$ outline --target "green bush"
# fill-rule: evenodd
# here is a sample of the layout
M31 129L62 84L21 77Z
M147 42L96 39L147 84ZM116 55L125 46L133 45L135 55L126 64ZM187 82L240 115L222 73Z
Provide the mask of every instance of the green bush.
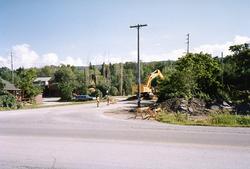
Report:
M119 93L118 89L116 87L112 86L111 85L110 91L110 95L115 96L117 96Z
M97 97L102 98L103 96L102 92L98 89L96 89L95 93L95 97Z
M58 86L61 94L61 100L66 101L70 101L72 98L72 93L74 88L72 84L70 83L65 82L65 83L58 84L60 85Z
M11 94L7 92L3 92L0 96L0 107L15 108L16 108L17 104L16 98Z

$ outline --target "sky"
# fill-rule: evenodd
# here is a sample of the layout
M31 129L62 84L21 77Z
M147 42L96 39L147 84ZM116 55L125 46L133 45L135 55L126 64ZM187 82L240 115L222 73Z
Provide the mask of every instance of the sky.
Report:
M10 67L10 53L13 52L14 64L14 68L23 67L27 68L32 67L41 67L45 65L52 65L69 64L77 66L81 66L88 65L90 61L93 64L125 62L137 60L137 31L128 27L137 24L148 24L148 26L140 29L140 46L141 60L147 62L151 61L172 60L176 60L185 54L186 50L186 34L190 32L190 52L200 52L209 53L215 56L220 56L222 51L225 55L230 54L227 48L231 45L246 43L250 43L250 0L179 0L0 0L0 67Z

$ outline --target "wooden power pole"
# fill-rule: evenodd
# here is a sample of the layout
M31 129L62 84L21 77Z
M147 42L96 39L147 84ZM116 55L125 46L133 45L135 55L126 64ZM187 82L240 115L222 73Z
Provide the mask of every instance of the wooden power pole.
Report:
M139 31L141 27L144 27L148 25L146 24L142 24L144 25L136 24L138 25L130 26L130 28L136 28L137 30L137 52L138 56L137 61L137 65L138 81L138 107L141 107L141 103L140 105L141 99L141 93L140 88L141 84L140 65L140 57L139 42L139 36L140 38L139 33Z

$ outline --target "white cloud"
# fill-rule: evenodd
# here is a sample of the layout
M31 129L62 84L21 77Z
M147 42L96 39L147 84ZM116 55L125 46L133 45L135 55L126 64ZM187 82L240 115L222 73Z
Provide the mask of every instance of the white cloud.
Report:
M77 66L83 66L83 60L82 62L81 58L78 57L76 58L69 56L68 55L65 59L59 62L61 64L67 64Z
M224 56L227 55L231 54L229 50L229 47L233 45L241 44L246 43L250 43L250 37L245 36L241 36L237 35L232 41L230 41L220 44L206 44L195 47L190 50L190 52L195 53L200 53L200 52L212 54L212 56L220 56L222 51L224 54ZM176 60L184 55L186 51L187 50L183 48L181 49L177 49L169 52L158 54L153 54L155 55L149 54L151 55L143 53L141 55L142 60L147 62L150 61L155 60L153 61L172 60ZM136 56L136 51L132 51L134 52L130 52L131 57L132 56Z
M12 47L14 58L14 68L22 67L26 68L35 67L41 67L47 65L53 65L68 64L78 66L88 65L88 62L92 62L92 64L102 64L103 62L107 63L111 62L112 63L116 63L130 61L136 61L137 55L137 51L132 51L125 57L115 56L111 54L107 56L108 55L96 55L91 58L86 58L84 61L82 58L69 56L65 57L59 57L56 53L52 53L52 52L41 55L34 51L29 44L19 44L21 45L16 45ZM195 52L199 53L200 52L212 54L214 56L220 56L221 52L224 52L224 56L230 54L230 51L228 50L229 46L239 44L246 43L250 43L250 37L237 35L233 40L220 44L205 44L192 48L189 52ZM161 53L151 53L149 54L145 53L141 53L141 59L146 62L153 61L172 60L176 60L180 57L184 55L187 50L183 48L181 49L177 49L169 52ZM0 56L0 66L10 67L10 57L8 56L6 57Z
M60 64L59 59L59 58L56 53L47 53L49 54L44 54L42 57L42 59L41 66L50 64L51 65L59 65Z
M83 63L82 59L78 57L74 57L68 56L65 58L61 58L55 53L49 53L41 55L37 54L38 53L34 51L29 44L19 44L21 45L16 45L12 47L14 62L14 67L15 69L21 67L27 68L34 67L41 67L47 65L53 65L68 64L77 66L81 66L84 64ZM6 57L0 56L0 66L5 66L10 68L10 57Z
M39 60L39 56L36 52L31 49L30 45L26 44L22 44L20 45L16 45L12 48L15 58L14 56L15 62L14 62L15 67L19 67L22 66L26 68L27 67L32 67L36 65L37 65L37 61Z
M163 60L176 60L184 55L186 51L185 49L178 49L174 50L168 53L164 54L161 55L166 59Z
M0 57L0 67L10 67L7 65L10 65L9 60L1 56Z
M229 48L230 46L239 44L248 43L250 42L250 37L236 35L233 41L226 42L222 44L208 44L202 45L198 47L192 49L191 52L196 53L196 52L198 53L200 52L212 54L214 56L220 56L221 52L223 52L225 56L226 55L230 54Z
M234 40L234 44L238 44L249 43L250 41L250 37L242 36L237 35Z

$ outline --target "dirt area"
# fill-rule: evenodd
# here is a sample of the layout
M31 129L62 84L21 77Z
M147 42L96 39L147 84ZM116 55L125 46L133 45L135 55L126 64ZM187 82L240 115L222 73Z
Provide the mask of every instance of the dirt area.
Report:
M131 105L121 108L117 108L112 110L106 111L105 110L104 115L120 119L128 120L129 119L135 119L136 116L136 119L144 119L142 120L149 119L155 119L153 118L149 118L148 119L149 115L145 113L148 108L148 106L144 106L148 104L147 102L141 109L142 115L141 113L137 113L137 117L136 114L136 107L138 106Z
M116 108L118 109L111 110L104 112L104 115L111 117L114 117L115 118L127 120L128 119L134 119L135 115L135 113L130 111L131 108Z

